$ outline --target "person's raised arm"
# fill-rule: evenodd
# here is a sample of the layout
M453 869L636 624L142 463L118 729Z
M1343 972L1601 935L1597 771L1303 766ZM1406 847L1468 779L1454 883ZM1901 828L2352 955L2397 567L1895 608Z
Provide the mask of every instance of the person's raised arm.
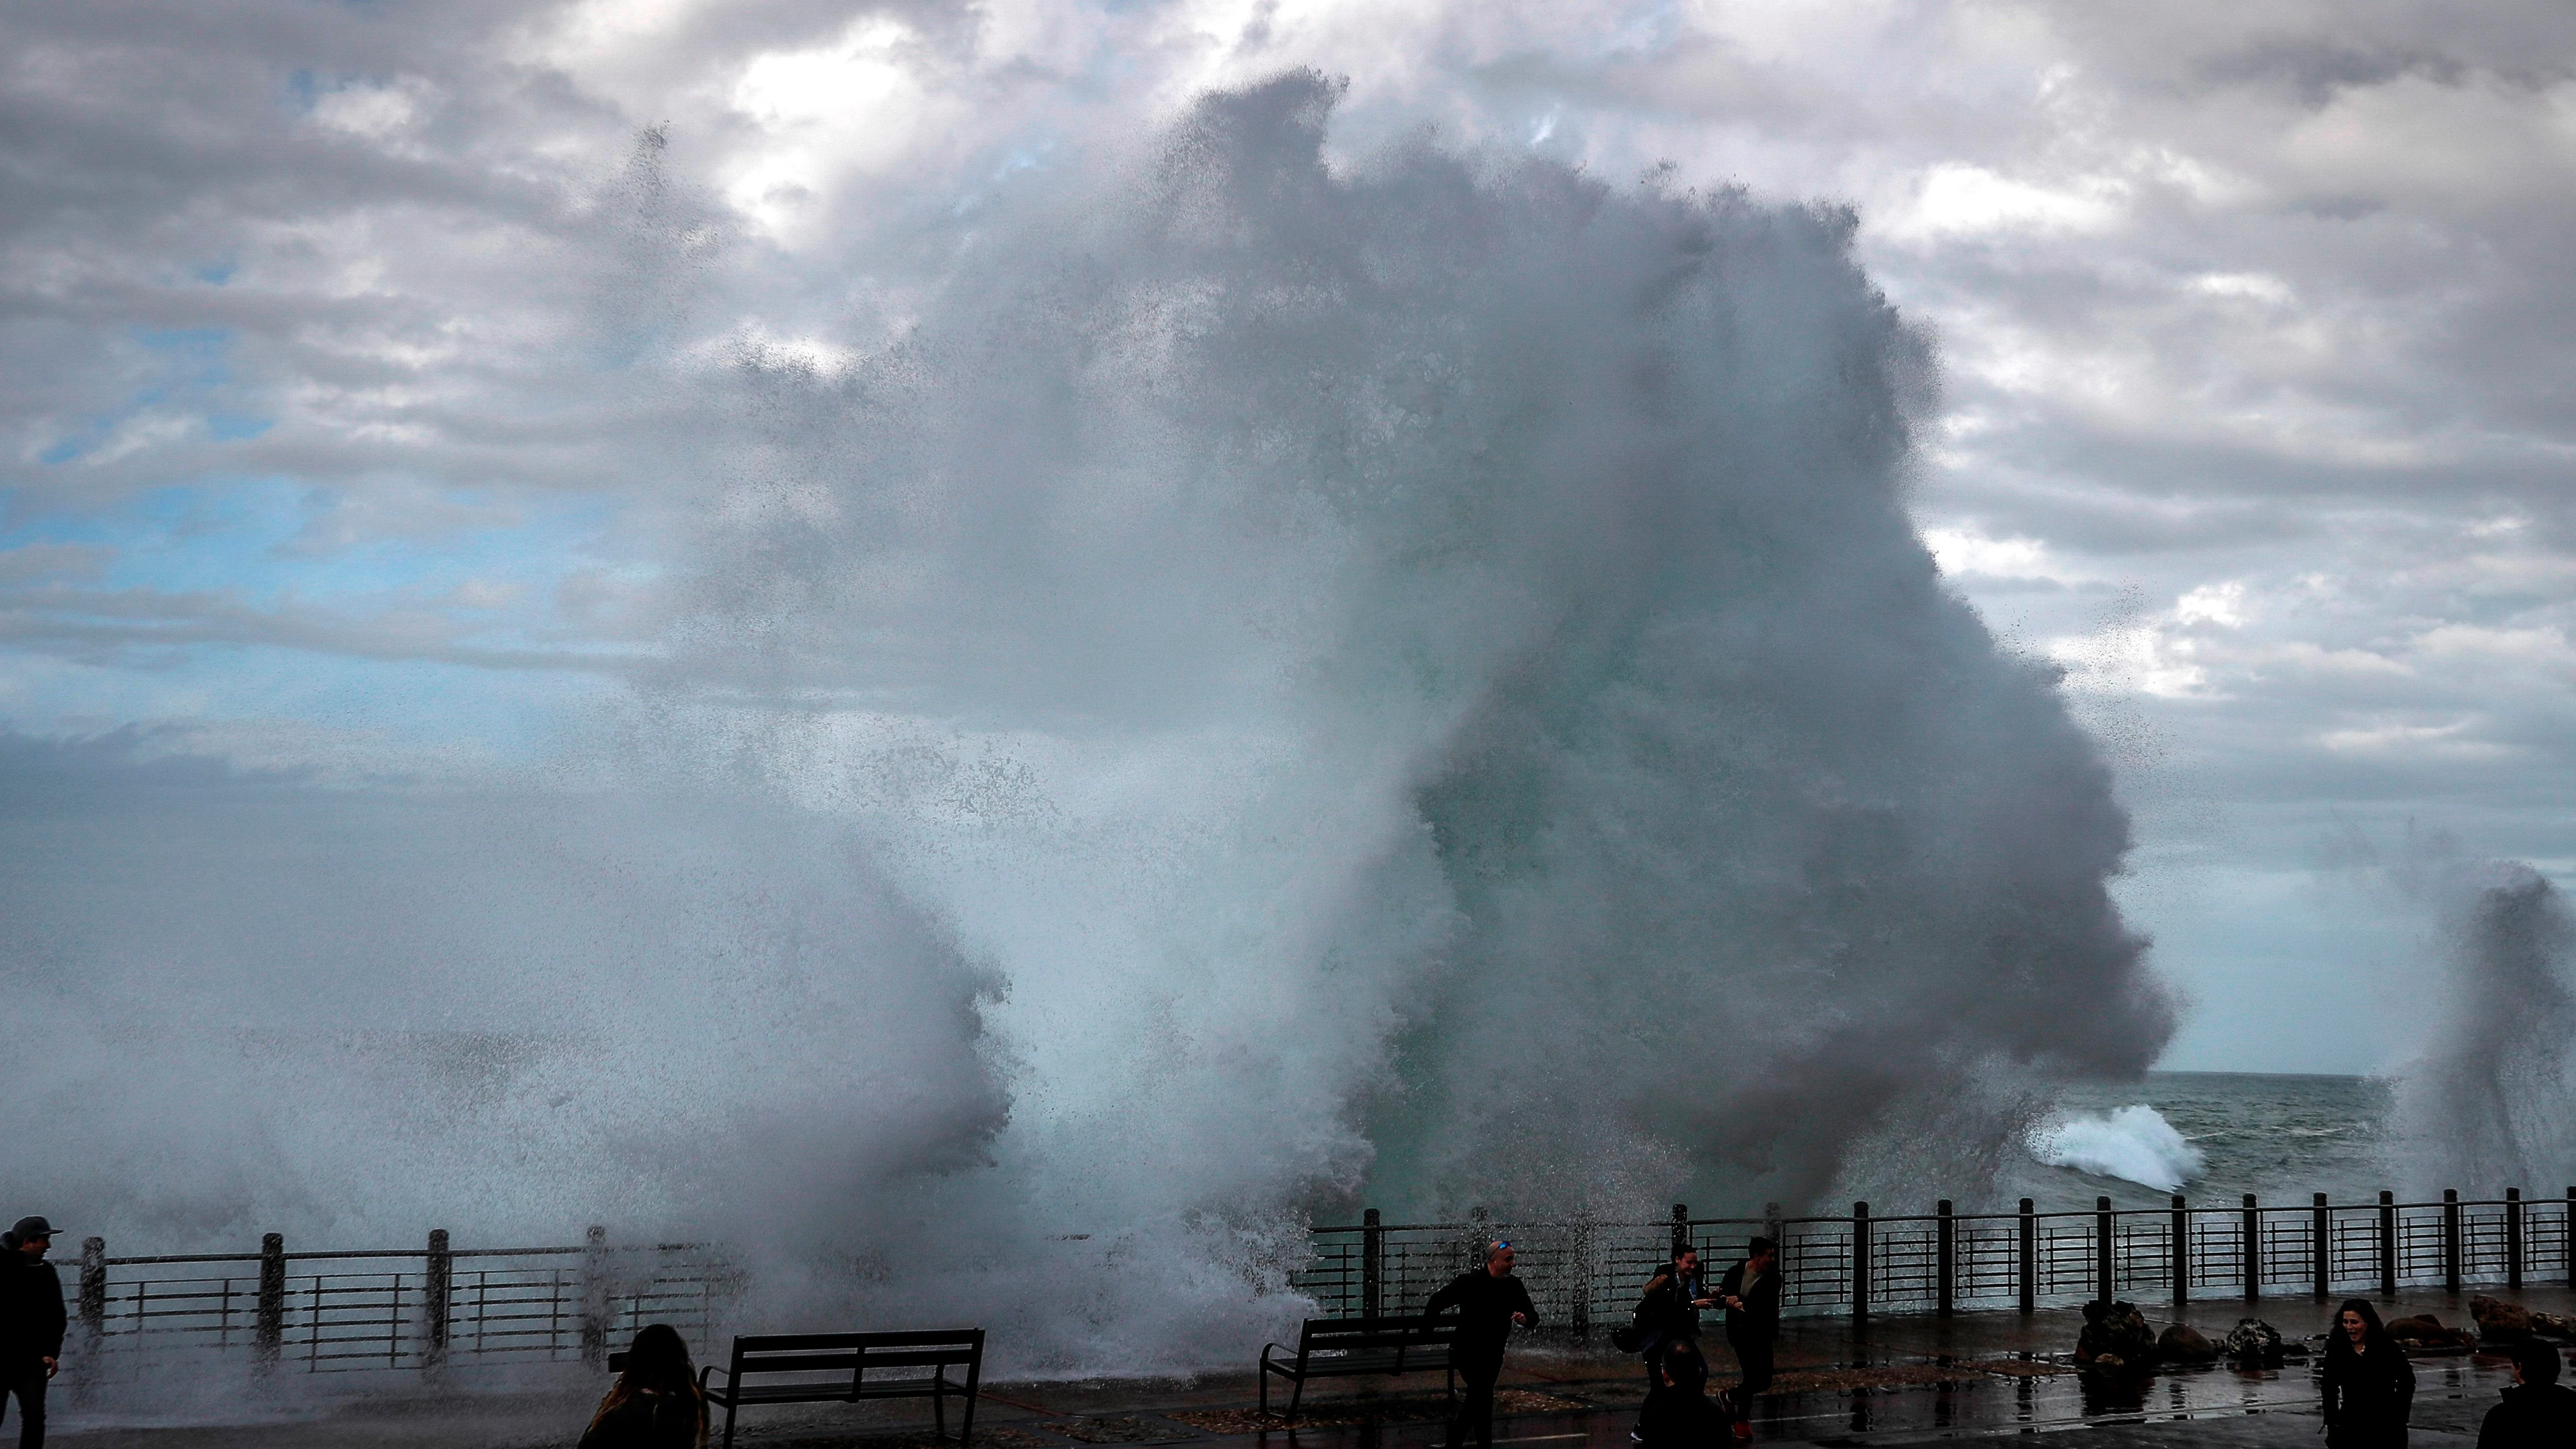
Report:
M1464 1276L1454 1279L1448 1284L1433 1293L1426 1302L1422 1314L1426 1318L1434 1317L1460 1301L1463 1288L1468 1279Z

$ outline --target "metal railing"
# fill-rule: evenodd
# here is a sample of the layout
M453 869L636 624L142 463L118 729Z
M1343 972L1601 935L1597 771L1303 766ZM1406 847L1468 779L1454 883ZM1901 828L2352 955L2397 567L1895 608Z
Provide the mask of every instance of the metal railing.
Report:
M1371 1209L1357 1225L1315 1227L1310 1258L1289 1283L1331 1317L1411 1312L1453 1275L1475 1265L1483 1241L1506 1236L1519 1251L1518 1270L1547 1324L1581 1333L1624 1323L1643 1283L1682 1243L1724 1263L1757 1231L1780 1243L1783 1311L1798 1314L1945 1313L2064 1305L2099 1297L2256 1299L2283 1294L2392 1296L2401 1289L2576 1281L2576 1186L2562 1199L2460 1200L2331 1204L2319 1193L2306 1205L2195 1206L2176 1196L2168 1208L2038 1212L2029 1198L2013 1213L1876 1216L1861 1202L1847 1215L1695 1219L1679 1204L1665 1221L1497 1222L1478 1210L1465 1222L1388 1225ZM86 1239L70 1294L72 1370L83 1381L113 1381L182 1355L239 1358L263 1373L321 1373L537 1362L603 1362L609 1344L651 1321L673 1322L693 1342L710 1342L728 1325L743 1279L707 1244L614 1245L595 1227L580 1246L456 1250L440 1230L419 1250L292 1252L272 1233L257 1253L108 1257L102 1239Z
M2283 1294L2392 1296L2402 1288L2521 1287L2528 1279L2576 1284L2570 1225L2576 1218L2576 1186L2563 1199L2526 1200L2517 1188L2498 1200L2399 1202L2383 1191L2375 1203L2333 1205L2320 1193L2304 1205L2194 1205L2177 1195L2166 1209L2114 1209L2106 1196L2091 1211L2039 1211L2025 1198L2016 1213L1956 1214L1947 1200L1931 1215L1877 1216L1859 1202L1848 1215L1701 1219L1677 1204L1669 1221L1507 1223L1477 1212L1466 1222L1390 1225L1372 1208L1358 1225L1317 1227L1311 1262L1290 1281L1332 1317L1409 1312L1451 1276L1474 1265L1481 1241L1504 1236L1518 1249L1518 1268L1545 1320L1577 1331L1624 1322L1643 1283L1679 1244L1690 1243L1713 1265L1734 1259L1755 1232L1780 1243L1784 1313L1933 1313L2067 1305L2098 1298L2255 1300Z
M711 1337L735 1286L735 1276L720 1257L701 1244L609 1245L604 1229L593 1228L579 1247L451 1249L446 1231L433 1232L423 1250L287 1252L280 1234L266 1235L260 1253L109 1257L101 1238L86 1239L69 1296L71 1367L84 1380L115 1380L180 1355L242 1355L263 1372L319 1373L537 1361L601 1362L609 1342L653 1321L672 1322L695 1342Z

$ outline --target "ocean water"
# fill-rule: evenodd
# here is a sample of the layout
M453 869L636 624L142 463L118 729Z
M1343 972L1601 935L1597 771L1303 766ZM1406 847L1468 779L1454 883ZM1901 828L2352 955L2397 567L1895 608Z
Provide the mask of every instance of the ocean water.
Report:
M2035 1165L2023 1179L2022 1190L2048 1208L2107 1194L2122 1206L2160 1206L2176 1190L2197 1201L2232 1202L2251 1192L2266 1202L2303 1202L2320 1190L2336 1203L2374 1200L2379 1189L2398 1187L2390 1165L2392 1088L2385 1080L2355 1076L2157 1072L2136 1083L2075 1086L2064 1093L2054 1116L2032 1137Z

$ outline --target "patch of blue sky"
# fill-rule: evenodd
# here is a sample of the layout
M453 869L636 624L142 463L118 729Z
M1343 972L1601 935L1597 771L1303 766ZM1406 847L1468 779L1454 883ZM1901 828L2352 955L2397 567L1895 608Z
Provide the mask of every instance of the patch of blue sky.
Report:
M218 735L289 728L317 763L365 766L372 759L449 752L482 759L530 758L561 745L627 686L611 675L558 671L498 670L436 660L385 660L267 645L198 645L119 665L0 652L0 728L41 735L88 734L128 724L200 726Z
M73 463L108 441L121 426L147 411L175 404L199 411L217 441L238 441L259 436L274 425L274 420L237 405L229 359L235 335L229 328L175 329L134 328L128 335L143 351L156 377L130 394L121 406L82 422L37 454L42 465L59 466Z
M365 609L371 602L408 603L446 594L470 582L513 584L547 592L575 569L597 567L596 542L613 522L614 505L594 499L552 499L511 513L472 496L451 499L464 508L491 507L491 522L464 522L426 532L372 539L334 547L313 545L309 532L340 500L288 479L276 478L155 492L123 538L110 538L122 550L108 581L165 589L232 590L266 606L292 595L303 602Z

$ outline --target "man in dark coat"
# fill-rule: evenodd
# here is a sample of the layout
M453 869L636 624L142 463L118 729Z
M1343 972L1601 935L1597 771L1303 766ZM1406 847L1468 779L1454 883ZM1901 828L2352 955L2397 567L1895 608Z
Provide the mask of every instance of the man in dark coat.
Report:
M2502 1390L2502 1402L2484 1418L2476 1449L2561 1449L2576 1444L2576 1390L2557 1382L2563 1364L2557 1347L2533 1339L2512 1345L2511 1356L2515 1385Z
M1773 1377L1773 1355L1779 1320L1781 1285L1776 1244L1766 1236L1755 1236L1748 1241L1748 1257L1726 1270L1716 1294L1726 1310L1725 1332L1740 1367L1741 1381L1731 1393L1734 1438L1750 1440L1752 1398L1767 1389Z
M1452 1359L1467 1389L1459 1413L1449 1428L1448 1449L1466 1449L1466 1434L1474 1432L1479 1449L1489 1449L1493 1442L1491 1416L1494 1389L1512 1327L1532 1327L1539 1317L1524 1285L1512 1273L1517 1256L1508 1241L1494 1241L1486 1249L1482 1268L1461 1274L1427 1300L1424 1317L1435 1317L1453 1306L1460 1310L1460 1322Z
M60 1280L54 1267L43 1260L55 1231L43 1216L24 1217L0 1238L0 1416L5 1416L8 1397L14 1395L21 1409L21 1449L41 1449L44 1439L46 1385L57 1370L67 1320Z

